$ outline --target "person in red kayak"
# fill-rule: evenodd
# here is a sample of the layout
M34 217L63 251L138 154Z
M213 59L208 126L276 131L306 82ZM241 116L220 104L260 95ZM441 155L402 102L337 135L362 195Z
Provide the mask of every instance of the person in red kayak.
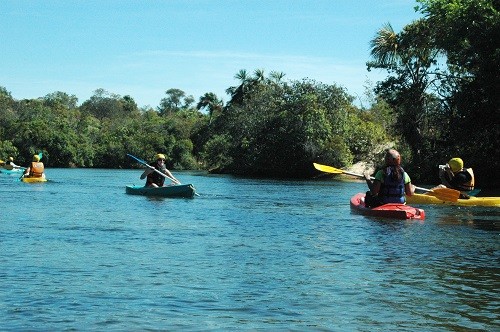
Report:
M373 180L372 179L369 174L365 173L365 179L370 190L366 193L365 200L365 206L370 207L374 207L389 203L406 203L406 195L410 196L413 195L415 189L408 174L404 170L401 166L401 157L398 151L394 149L390 149L386 151L384 168L378 171L377 171Z
M148 170L147 168L139 178L143 179L147 177L145 187L160 187L164 186L165 178L169 178L172 182L176 183L180 183L165 166L165 160L166 158L164 154L159 153L155 156L156 160L154 163L150 164ZM159 172L166 175L164 176L158 173Z

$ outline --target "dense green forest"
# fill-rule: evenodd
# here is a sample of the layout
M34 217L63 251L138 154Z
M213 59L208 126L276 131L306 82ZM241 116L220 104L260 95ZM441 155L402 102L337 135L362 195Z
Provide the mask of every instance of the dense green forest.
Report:
M15 100L6 87L0 87L0 160L13 156L17 164L27 164L34 153L43 152L46 167L81 167L124 168L137 167L134 161L127 158L128 153L147 159L160 151L168 156L167 166L173 169L203 169L215 172L255 176L308 178L317 174L312 167L313 161L346 168L357 161L379 162L383 148L394 147L402 153L404 166L416 183L437 183L437 165L447 162L449 158L459 156L475 171L478 187L499 187L496 169L499 158L499 133L500 49L498 45L500 30L499 2L491 0L420 0L418 9L424 18L407 24L400 32L395 32L389 23L383 25L370 42L372 56L367 63L368 70L384 70L388 76L373 87L369 106L355 106L353 97L340 85L329 85L309 79L295 81L285 80L286 73L256 69L252 74L243 69L235 75L238 84L227 89L229 100L225 102L213 93L206 93L197 100L180 89L168 89L156 108L138 106L132 96L120 96L99 88L89 99L79 104L76 96L58 91L39 98Z

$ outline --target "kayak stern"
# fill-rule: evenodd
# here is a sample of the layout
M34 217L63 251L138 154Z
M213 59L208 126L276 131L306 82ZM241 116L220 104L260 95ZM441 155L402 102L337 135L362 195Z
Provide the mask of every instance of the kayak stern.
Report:
M360 214L368 216L388 218L399 219L408 219L425 220L425 210L416 208L404 204L394 203L385 204L374 208L369 208L365 206L364 200L365 194L363 193L358 193L351 198L350 203L351 209L356 212Z

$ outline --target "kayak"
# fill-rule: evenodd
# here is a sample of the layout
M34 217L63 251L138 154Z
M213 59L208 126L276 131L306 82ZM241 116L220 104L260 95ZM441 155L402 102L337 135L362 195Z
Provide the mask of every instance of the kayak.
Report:
M24 169L14 169L10 170L2 168L0 168L0 173L7 174L12 175L10 174L14 174L18 175L24 171Z
M195 188L190 184L183 184L181 185L175 185L160 187L150 187L130 185L126 185L126 193L134 195L154 196L167 197L185 197L190 198L195 195Z
M435 196L430 195L426 194L414 194L414 195L406 197L408 203L413 204L441 204L461 206L479 206L500 207L500 197L479 197L471 196L467 199L459 199L455 202L451 201L444 201Z
M30 183L45 182L48 180L44 177L24 177L21 179L23 182Z
M425 219L425 214L424 210L412 207L404 204L396 203L390 203L386 204L373 208L365 207L364 201L365 195L364 193L358 193L351 198L350 203L351 209L356 212L363 215L369 216L389 218L400 219L414 219L421 220Z

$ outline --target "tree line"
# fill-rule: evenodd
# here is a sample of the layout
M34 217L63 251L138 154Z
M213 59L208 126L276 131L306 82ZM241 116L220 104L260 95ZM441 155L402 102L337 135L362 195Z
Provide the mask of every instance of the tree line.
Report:
M459 156L477 173L478 185L497 187L496 166L499 156L498 96L499 84L500 51L497 44L500 20L498 3L492 0L419 0L418 10L424 17L408 24L398 33L388 24L383 25L370 42L371 57L367 64L368 70L386 70L387 78L375 84L369 106L355 106L353 97L341 86L309 80L285 80L285 73L273 71L267 75L260 68L251 73L241 69L235 76L239 83L226 90L229 100L225 102L213 93L206 93L197 100L180 89L169 89L157 107L138 107L132 96L122 96L100 89L80 105L76 96L58 91L39 98L16 100L5 87L0 87L0 160L12 155L18 163L26 164L34 153L43 152L47 167L79 167L128 168L138 166L126 157L127 152L147 159L159 151L168 155L167 166L174 169L203 169L215 172L255 176L308 178L317 174L311 166L314 161L346 168L356 161L379 162L384 147L394 146L403 154L405 167L416 183L437 183L437 165L446 162L449 158Z

